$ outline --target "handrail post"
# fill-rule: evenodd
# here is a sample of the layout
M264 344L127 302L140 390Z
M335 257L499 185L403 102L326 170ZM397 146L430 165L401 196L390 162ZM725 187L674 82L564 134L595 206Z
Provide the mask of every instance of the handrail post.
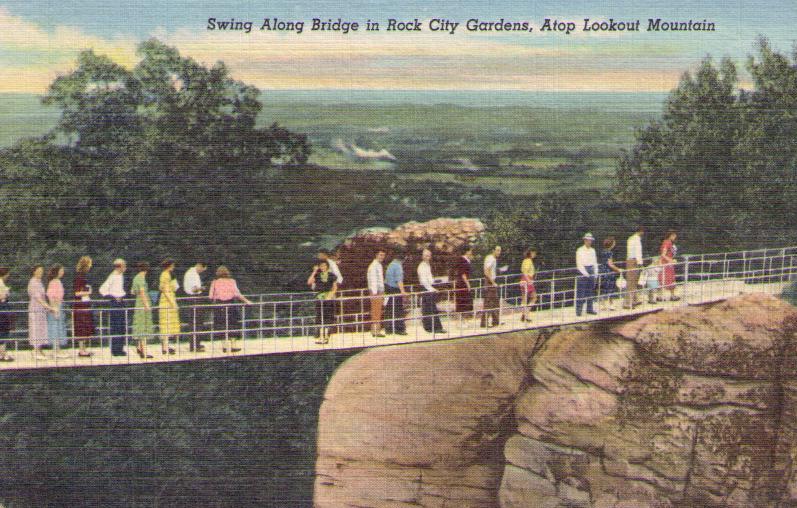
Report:
M246 305L242 303L240 305L241 310L240 329L241 344L242 354L246 354Z

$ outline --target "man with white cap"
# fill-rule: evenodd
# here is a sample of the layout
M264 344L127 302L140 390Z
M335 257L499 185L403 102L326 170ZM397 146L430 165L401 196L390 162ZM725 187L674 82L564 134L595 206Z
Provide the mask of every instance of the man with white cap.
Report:
M124 287L124 273L126 270L126 261L118 257L113 263L114 269L102 285L99 290L100 295L108 298L111 309L109 312L111 352L113 356L126 356L124 348L126 342L127 324L128 321L125 308L124 298L126 294Z
M596 314L593 307L597 277L597 258L595 250L592 246L595 237L589 232L583 236L583 245L578 248L576 254L576 264L580 275L577 279L576 286L576 300L575 304L577 316L581 316L585 301L586 302L587 314Z

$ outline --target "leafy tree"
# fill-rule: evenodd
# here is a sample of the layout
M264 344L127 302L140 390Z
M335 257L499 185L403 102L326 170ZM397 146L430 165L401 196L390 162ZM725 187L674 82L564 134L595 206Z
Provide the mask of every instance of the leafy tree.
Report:
M713 238L721 245L733 245L743 238L746 243L782 243L793 236L791 229L797 214L793 204L797 194L797 84L797 53L792 60L771 49L767 41L760 39L756 55L749 58L747 66L755 85L752 91L737 90L737 72L733 63L726 59L716 66L710 58L705 59L694 75L686 72L668 100L661 120L654 121L637 132L635 146L623 155L618 163L616 195L630 209L642 211L652 219L677 227L692 226L704 236Z
M309 146L306 136L294 134L277 126L257 128L254 121L263 106L258 99L259 89L232 79L225 65L219 62L208 68L189 58L181 56L177 50L153 39L140 43L138 50L141 60L131 71L90 50L80 53L76 70L55 80L43 100L45 104L60 106L63 113L57 129L76 148L115 157L130 157L132 153L139 156L133 160L141 163L149 155L151 162L170 163L165 166L184 176L185 172L222 169L231 163L268 167L278 158L292 163L305 163L309 154Z

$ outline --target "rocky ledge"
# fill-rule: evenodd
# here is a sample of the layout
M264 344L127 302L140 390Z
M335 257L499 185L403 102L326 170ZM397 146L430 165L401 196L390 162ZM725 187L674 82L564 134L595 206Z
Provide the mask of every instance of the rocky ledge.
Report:
M797 449L797 353L797 308L766 295L747 295L709 306L686 307L625 321L539 332L522 332L484 338L368 350L350 359L333 375L320 413L315 505L319 507L558 507L631 508L660 507L797 507L797 482L793 465Z

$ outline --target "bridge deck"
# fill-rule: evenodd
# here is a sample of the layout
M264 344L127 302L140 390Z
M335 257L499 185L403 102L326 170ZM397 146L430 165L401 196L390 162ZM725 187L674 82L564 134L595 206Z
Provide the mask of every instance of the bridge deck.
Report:
M86 358L77 357L77 350L71 347L63 350L57 355L47 351L48 360L36 360L30 350L11 352L16 361L0 364L0 370L83 367L84 366L129 365L202 360L307 351L319 351L361 348L408 343L445 340L530 329L536 329L610 319L647 313L679 306L714 302L745 293L759 293L780 294L788 282L748 284L741 280L713 280L715 281L691 282L678 288L681 301L652 304L645 303L631 310L622 309L622 299L614 299L615 311L602 311L597 315L576 316L573 305L532 311L530 322L522 322L520 308L502 303L500 325L489 329L481 328L478 317L468 319L459 315L440 314L445 333L428 333L422 328L417 308L407 318L407 336L389 335L383 338L374 338L369 331L343 332L332 335L328 344L317 344L312 336L249 338L235 342L242 351L234 353L223 352L220 341L205 340L206 352L189 352L189 345L187 341L172 345L177 350L175 355L163 355L157 342L148 345L148 352L155 358L143 360L137 355L132 344L127 347L128 356L112 357L108 347L89 347L94 356Z

